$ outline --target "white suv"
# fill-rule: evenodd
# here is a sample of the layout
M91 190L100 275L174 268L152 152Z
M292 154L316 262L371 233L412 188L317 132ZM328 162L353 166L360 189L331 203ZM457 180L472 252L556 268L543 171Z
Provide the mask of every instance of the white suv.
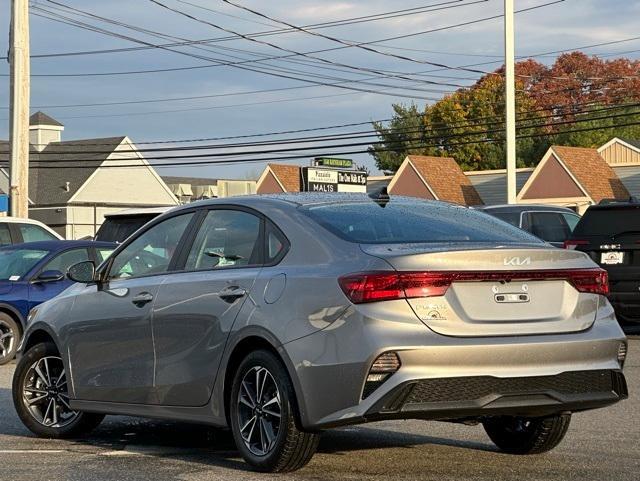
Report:
M0 245L19 244L17 243L51 240L59 240L63 238L50 228L40 222L31 219L12 217L0 217Z

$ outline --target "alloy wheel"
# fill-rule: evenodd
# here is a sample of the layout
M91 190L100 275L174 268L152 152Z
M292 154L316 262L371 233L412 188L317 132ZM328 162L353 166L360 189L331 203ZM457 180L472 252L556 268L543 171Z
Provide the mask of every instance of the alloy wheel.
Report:
M13 352L14 345L16 341L15 334L12 327L7 323L0 319L0 359L9 356L11 352Z
M282 413L281 408L281 395L274 377L267 369L261 366L254 366L243 377L238 395L238 424L242 438L246 447L256 456L264 456L272 450L276 443L281 426Z
M54 356L46 356L33 363L27 371L22 391L24 404L31 415L40 425L51 428L61 428L70 424L78 417L79 413L71 409L69 403L67 379L62 359Z

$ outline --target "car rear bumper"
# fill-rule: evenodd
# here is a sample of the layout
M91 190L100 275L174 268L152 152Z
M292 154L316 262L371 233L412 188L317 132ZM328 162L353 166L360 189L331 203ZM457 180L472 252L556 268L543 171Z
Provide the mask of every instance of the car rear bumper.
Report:
M484 376L426 379L406 382L385 395L365 413L364 418L369 421L394 418L453 419L475 418L492 415L508 415L541 416L567 411L578 411L603 407L627 398L628 392L624 375L619 370L593 370L589 371L570 371L551 376L503 378Z
M619 401L627 396L617 351L626 340L609 303L603 303L598 312L598 319L589 329L579 332L522 336L480 337L457 337L440 335L425 327L421 322L410 319L400 303L383 312L384 318L373 317L373 307L353 310L323 330L282 346L296 372L292 374L299 404L302 425L309 430L393 418L458 419L510 413L533 416L551 413L599 408ZM394 351L400 359L400 368L372 391L367 389L366 380L375 358L388 351Z

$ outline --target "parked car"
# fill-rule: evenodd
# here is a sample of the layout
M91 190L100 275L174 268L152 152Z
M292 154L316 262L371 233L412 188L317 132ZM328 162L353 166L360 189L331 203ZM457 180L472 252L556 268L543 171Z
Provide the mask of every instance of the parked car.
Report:
M72 283L65 275L68 268L79 262L89 260L100 264L115 248L114 244L82 241L56 241L26 242L22 244L0 247L0 365L5 364L14 358L21 336L26 326L26 319L31 308L59 294Z
M31 219L15 217L0 217L0 246L16 244L27 242L54 240L60 240L62 237L43 223Z
M495 444L508 453L533 454L553 449L565 435L573 412L608 406L628 396L622 369L628 344L606 299L608 275L583 253L553 248L530 234L477 211L446 203L399 197L371 200L367 195L334 193L236 197L181 206L155 219L123 243L97 271L90 260L71 267L68 275L79 283L32 310L13 382L13 399L21 421L36 434L47 437L77 436L95 427L107 413L175 419L230 427L241 456L257 470L284 471L298 469L311 459L323 429L384 419L426 419L481 423Z
M640 331L640 202L609 202L589 207L565 245L569 249L585 252L598 264L608 272L610 287L609 299L615 310L618 319L627 331Z
M95 237L95 241L112 242L121 243L145 224L156 217L168 211L171 207L153 207L149 208L144 208L128 209L105 215L105 219L96 233Z
M580 219L579 215L574 211L568 208L544 205L524 204L512 205L485 206L477 208L483 211L522 229L527 231L557 247L563 247L564 241L568 238Z

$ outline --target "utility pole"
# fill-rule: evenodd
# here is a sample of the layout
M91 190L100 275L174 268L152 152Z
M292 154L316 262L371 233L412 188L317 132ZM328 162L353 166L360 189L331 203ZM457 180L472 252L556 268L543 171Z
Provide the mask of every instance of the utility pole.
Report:
M514 64L515 60L514 35L514 0L505 0L504 5L504 28L505 60L505 98L506 106L505 111L506 119L506 164L507 186L507 200L509 204L516 204L516 129L515 106L515 68Z
M10 65L10 140L11 155L9 168L10 180L10 212L12 216L28 217L29 136L30 86L29 20L28 0L12 0L9 59Z

